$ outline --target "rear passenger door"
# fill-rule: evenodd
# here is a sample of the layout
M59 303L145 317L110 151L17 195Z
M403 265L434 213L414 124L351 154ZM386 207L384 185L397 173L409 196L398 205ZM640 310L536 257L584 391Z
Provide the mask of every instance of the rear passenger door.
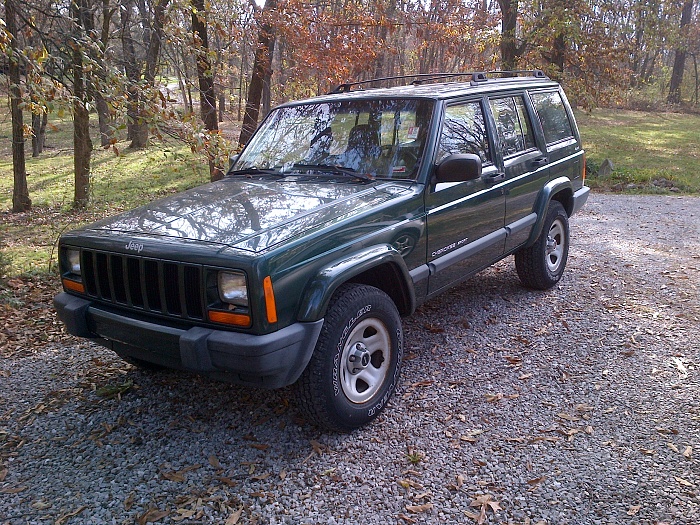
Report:
M506 182L505 227L508 234L504 251L509 252L526 241L537 218L533 210L539 191L549 179L548 157L543 144L538 144L533 125L534 110L524 92L505 96L494 96L489 99L489 103L495 124L498 153L503 166Z
M570 109L562 92L557 90L531 92L530 96L540 124L546 144L546 152L549 162L550 180L563 176L572 180L581 177L582 170L583 154L578 137L578 133L570 114Z
M435 165L449 155L470 153L480 156L482 163L482 177L468 181L434 184L426 195L428 242L428 260L430 269L429 292L433 293L490 264L502 256L505 236L504 223L505 198L503 194L502 173L498 170L493 158L493 143L487 131L486 107L484 99L449 104L445 107L442 127L435 160Z

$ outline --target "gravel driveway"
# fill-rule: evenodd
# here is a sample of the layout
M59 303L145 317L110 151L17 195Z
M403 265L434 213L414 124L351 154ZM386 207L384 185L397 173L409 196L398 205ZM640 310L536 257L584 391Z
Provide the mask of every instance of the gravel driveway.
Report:
M260 392L172 372L149 373L130 367L102 348L84 343L38 348L30 355L0 361L0 524L100 524L104 523L353 524L435 523L564 524L700 524L700 198L595 195L571 222L572 244L568 267L559 286L545 293L520 288L511 258L425 305L405 322L407 352L401 387L383 415L373 424L348 436L322 433L298 418L290 391Z

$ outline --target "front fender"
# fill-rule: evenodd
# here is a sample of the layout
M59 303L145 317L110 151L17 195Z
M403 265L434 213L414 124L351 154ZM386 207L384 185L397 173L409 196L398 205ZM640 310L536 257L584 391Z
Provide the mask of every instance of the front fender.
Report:
M540 192L533 211L537 214L537 220L532 229L528 240L525 247L530 247L535 243L541 232L549 204L555 194L567 212L567 215L571 216L573 212L573 187L569 178L565 177L559 177L547 183Z
M307 287L299 310L298 321L303 322L312 322L320 319L324 316L333 293L344 283L367 271L384 264L393 264L398 268L405 283L412 283L408 270L402 257L396 249L387 243L362 249L320 270ZM415 308L415 293L412 286L407 286L411 308Z

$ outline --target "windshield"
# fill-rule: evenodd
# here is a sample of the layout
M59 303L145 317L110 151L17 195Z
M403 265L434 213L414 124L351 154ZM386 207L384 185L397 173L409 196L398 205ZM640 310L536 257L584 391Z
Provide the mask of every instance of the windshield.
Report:
M246 170L274 170L279 173L310 172L316 171L321 174L369 176L373 178L415 179L429 127L433 106L433 101L405 99L377 99L373 100L349 100L340 102L309 104L279 108L273 111L258 130L233 167L233 171Z

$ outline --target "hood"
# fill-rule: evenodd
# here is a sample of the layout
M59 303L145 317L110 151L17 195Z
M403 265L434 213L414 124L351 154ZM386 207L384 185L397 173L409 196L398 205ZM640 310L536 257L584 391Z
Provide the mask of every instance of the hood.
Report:
M86 229L115 232L139 236L146 235L208 242L254 252L261 251L302 233L368 210L409 191L405 184L380 181L369 184L354 184L330 182L295 182L291 180L262 181L230 177L214 183L204 185L98 222Z

